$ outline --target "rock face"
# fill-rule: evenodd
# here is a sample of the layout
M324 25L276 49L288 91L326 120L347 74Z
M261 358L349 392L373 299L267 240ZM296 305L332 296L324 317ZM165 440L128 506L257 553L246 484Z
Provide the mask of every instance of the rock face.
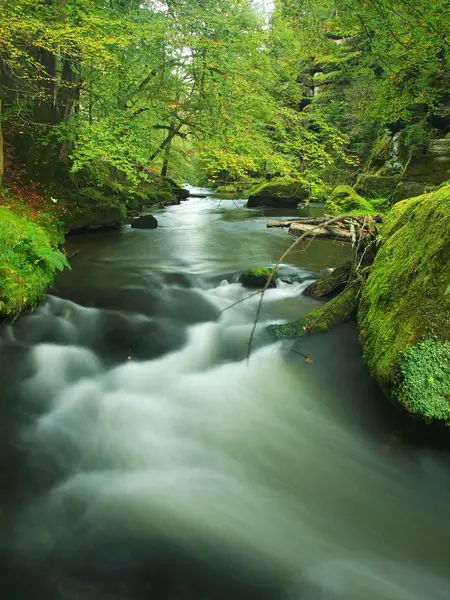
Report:
M396 175L383 175L367 173L360 174L354 187L356 192L364 197L371 199L392 197L396 189L400 179L400 177Z
M436 420L450 424L450 292L450 186L437 191L397 203L390 212L381 231L382 242L363 290L358 312L361 343L365 359L372 374L387 394L413 415L428 422Z
M131 224L131 228L148 229L154 229L158 227L158 223L155 217L151 215L143 215L133 220Z
M180 200L186 200L189 196L190 198L190 192L186 189L177 184L175 181L169 178L165 178L168 183L170 187L172 193Z
M99 200L82 196L72 197L66 205L67 209L63 221L63 228L68 233L73 232L93 230L105 228L119 227L123 223L125 215L125 208L119 201L113 198L103 198Z
M249 207L253 207L268 206L284 208L296 208L298 203L307 199L310 194L310 187L308 183L304 181L297 181L293 182L288 176L284 178L277 178L263 183L251 190L247 205Z
M264 288L267 283L271 274L272 270L271 268L260 268L258 269L253 269L244 271L241 275L239 279L240 283L245 287L254 288ZM269 287L273 288L277 286L276 281L278 275L275 274L270 283Z

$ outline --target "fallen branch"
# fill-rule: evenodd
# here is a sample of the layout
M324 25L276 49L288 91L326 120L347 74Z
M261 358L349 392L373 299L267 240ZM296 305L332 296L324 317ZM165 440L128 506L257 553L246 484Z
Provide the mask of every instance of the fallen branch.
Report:
M302 241L309 237L314 237L312 234L314 230L319 230L323 228L328 228L332 225L340 222L344 222L347 220L354 219L353 215L346 214L330 218L323 223L311 226L308 231L301 234L280 257L274 266L266 283L262 291L258 304L252 330L249 339L247 353L247 362L249 362L254 336L261 310L265 292L270 286L274 276L280 265L293 249L297 247Z
M353 242L353 235L351 231L344 228L334 227L330 227L325 224L323 225L312 225L301 223L292 223L289 228L288 234L293 235L298 235L311 236L315 238L326 239L331 239L336 241Z

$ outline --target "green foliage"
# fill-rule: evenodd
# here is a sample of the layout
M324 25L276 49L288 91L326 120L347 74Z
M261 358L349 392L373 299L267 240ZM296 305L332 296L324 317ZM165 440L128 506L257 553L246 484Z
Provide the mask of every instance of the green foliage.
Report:
M394 392L396 397L411 414L420 417L428 422L439 420L450 426L450 342L438 342L431 340L425 340L410 348L400 356L393 378Z
M450 279L450 230L448 226L448 219L450 212L450 194L447 188L410 199L395 204L385 219L381 232L381 243L362 294L358 316L361 332L361 341L365 358L370 370L385 390L390 390L399 357L410 347L425 339L440 341L450 341L450 295L444 295Z
M57 247L55 241L48 232L28 218L15 214L12 210L0 207L0 314L15 315L26 308L34 307L42 298L53 279L55 272L69 266L66 257Z

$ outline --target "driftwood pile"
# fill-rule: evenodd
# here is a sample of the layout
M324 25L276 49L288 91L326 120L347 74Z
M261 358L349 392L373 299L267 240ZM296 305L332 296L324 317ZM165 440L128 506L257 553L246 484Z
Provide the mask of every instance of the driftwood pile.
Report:
M338 219L333 219L327 216L316 218L312 218L306 217L283 221L275 221L266 223L268 228L287 228L290 235L327 239L355 244L358 239L373 235L375 231L375 223L380 222L381 216L368 217L367 215L363 216L353 216L348 215Z

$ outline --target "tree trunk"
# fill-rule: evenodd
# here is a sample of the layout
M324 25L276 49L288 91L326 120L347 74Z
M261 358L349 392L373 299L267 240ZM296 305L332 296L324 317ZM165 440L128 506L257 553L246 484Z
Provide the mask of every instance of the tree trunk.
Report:
M2 101L0 97L0 186L2 185L4 173L4 145L3 141L2 120Z
M311 225L295 222L290 225L289 229L289 233L296 236L305 235L315 238L329 239L346 242L352 242L353 236L351 232L333 226L323 227Z
M161 177L167 177L170 156L170 152L173 139L172 137L169 142L167 144L165 148L164 158L162 167L161 172Z
M150 162L154 161L156 157L160 154L161 151L165 149L167 145L170 145L174 137L178 134L182 127L182 124L180 124L175 128L170 130L167 136L164 140L151 156L150 155L149 162Z

